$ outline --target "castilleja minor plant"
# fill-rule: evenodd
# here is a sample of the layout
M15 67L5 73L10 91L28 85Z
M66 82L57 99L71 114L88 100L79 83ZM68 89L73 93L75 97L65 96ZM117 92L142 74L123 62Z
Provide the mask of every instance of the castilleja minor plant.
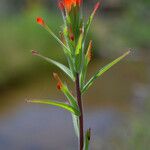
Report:
M42 100L28 100L28 102L42 104L47 104L59 107L65 109L71 113L75 132L79 142L79 150L88 150L91 136L91 130L90 128L86 130L84 128L82 96L89 88L93 84L95 80L117 63L130 53L130 49L125 53L113 61L97 71L88 81L86 79L87 69L92 57L92 40L90 40L88 46L85 45L87 35L91 24L95 14L97 10L100 6L100 2L97 2L91 14L86 23L83 19L82 12L82 7L83 3L82 0L59 0L58 5L62 13L64 24L61 32L60 33L60 38L57 37L51 29L42 18L38 17L36 22L40 25L50 33L62 47L68 62L68 67L56 61L42 55L38 52L34 50L32 52L33 55L39 57L56 66L60 69L74 82L76 89L76 97L72 94L67 86L60 78L57 73L52 73L57 82L57 89L61 91L66 97L69 103L63 102L53 101L48 99Z

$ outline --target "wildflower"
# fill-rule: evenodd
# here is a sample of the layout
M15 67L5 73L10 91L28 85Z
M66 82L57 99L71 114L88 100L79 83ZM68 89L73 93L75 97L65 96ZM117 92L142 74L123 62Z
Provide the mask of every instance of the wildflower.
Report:
M75 8L76 6L80 6L81 2L81 0L60 0L58 4L59 7L62 11L64 8L68 11L66 12L70 12L70 11L74 5Z

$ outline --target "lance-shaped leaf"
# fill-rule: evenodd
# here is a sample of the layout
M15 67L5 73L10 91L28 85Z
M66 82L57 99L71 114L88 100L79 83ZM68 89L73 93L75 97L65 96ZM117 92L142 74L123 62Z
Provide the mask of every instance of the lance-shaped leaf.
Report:
M57 73L53 73L54 78L58 81L57 85L57 89L62 91L63 93L66 97L71 105L72 106L77 109L79 109L78 105L76 100L69 90L67 86L62 82Z
M100 6L100 2L97 2L92 13L89 18L86 24L85 29L85 34L84 41L88 32L92 22L95 14L97 10Z
M76 100L69 90L67 86L65 85L62 89L62 91L69 101L71 105L77 109L79 109L77 104Z
M80 54L82 49L82 42L84 33L83 28L79 37L78 41L75 52L76 55Z
M27 102L39 104L46 104L50 105L57 106L66 110L72 113L77 116L80 116L80 112L73 107L67 104L60 102L48 100L27 100Z
M88 81L84 87L83 86L82 93L83 93L91 86L96 79L108 70L113 66L120 61L130 53L131 51L130 50L128 51L113 61L112 62L105 66L101 69L96 72L92 78Z
M76 48L75 53L75 58L76 72L78 72L79 74L81 67L83 53L82 47L83 43L83 39L84 33L83 28L82 30L79 37Z
M84 150L89 150L89 146L91 135L91 129L89 128L86 132L85 136L84 145Z
M92 40L90 40L87 50L85 57L84 55L85 58L84 59L82 68L80 76L80 84L81 90L83 88L85 81L87 69L88 65L91 60L92 56Z
M73 114L72 115L72 119L73 123L76 136L79 138L79 117Z
M53 60L53 59L46 57L42 55L38 52L34 50L32 50L32 54L35 56L37 56L41 58L54 65L61 69L64 73L70 77L73 81L75 80L73 75L69 68L62 64L58 62Z
M42 18L38 17L37 20L38 25L39 24L50 33L53 38L64 48L64 52L68 54L70 54L70 49L58 38L55 34L48 26L44 21Z

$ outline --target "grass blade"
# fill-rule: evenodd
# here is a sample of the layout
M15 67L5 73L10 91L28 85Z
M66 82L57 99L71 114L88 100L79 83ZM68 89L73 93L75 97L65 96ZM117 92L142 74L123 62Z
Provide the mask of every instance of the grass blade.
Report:
M130 50L128 51L113 61L107 65L105 66L101 69L96 72L92 78L88 81L84 87L83 86L82 93L83 93L91 86L96 79L108 70L113 66L116 64L129 54L131 51Z
M54 65L61 69L64 73L70 77L73 81L75 80L73 75L69 68L62 64L58 62L53 60L53 59L46 57L40 54L39 52L32 50L32 54L36 56L39 56L41 58Z
M85 34L84 41L88 33L93 20L95 14L100 5L100 2L97 2L92 13L89 17L85 27Z
M73 107L67 104L60 102L53 101L49 100L27 100L27 102L39 104L46 104L50 105L57 106L66 110L72 113L77 116L80 116L80 112Z

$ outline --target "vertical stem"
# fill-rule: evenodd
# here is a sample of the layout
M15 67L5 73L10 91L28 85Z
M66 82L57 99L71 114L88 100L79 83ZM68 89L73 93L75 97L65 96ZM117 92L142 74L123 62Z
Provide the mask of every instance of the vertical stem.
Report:
M81 93L79 79L79 75L77 72L76 77L76 88L77 100L81 115L80 114L79 121L79 135L80 133L79 138L79 150L83 150L84 142L84 133L83 118L83 111L82 102Z

